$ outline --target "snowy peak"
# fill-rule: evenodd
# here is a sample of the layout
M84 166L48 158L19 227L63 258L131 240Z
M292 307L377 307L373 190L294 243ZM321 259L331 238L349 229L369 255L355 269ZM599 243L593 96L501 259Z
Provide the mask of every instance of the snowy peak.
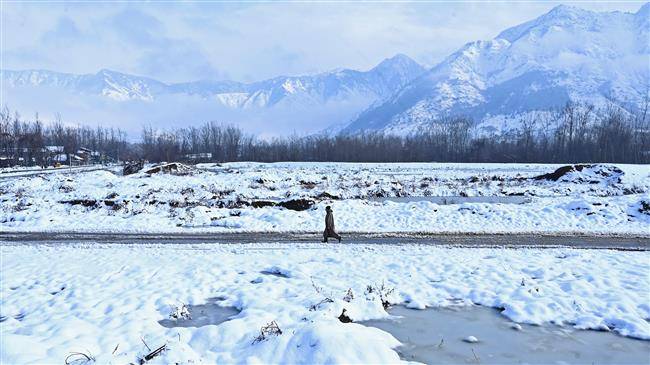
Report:
M390 58L385 59L372 69L371 68L370 72L392 72L403 73L405 74L422 72L424 71L424 67L409 57L403 54L398 54Z
M559 5L547 13L535 19L517 26L508 29L500 33L497 38L505 39L513 43L523 36L532 32L537 32L539 33L547 31L553 27L570 29L574 27L585 28L589 28L598 24L602 17L600 13L590 11L566 5Z
M150 101L154 99L155 95L164 91L167 86L163 83L149 78L142 77L125 74L105 69L101 69L94 77L88 77L88 84L84 83L80 89L82 91L84 90L83 86L87 86L92 89L93 85L99 87L101 91L101 95L109 97L116 100L128 100L137 99Z

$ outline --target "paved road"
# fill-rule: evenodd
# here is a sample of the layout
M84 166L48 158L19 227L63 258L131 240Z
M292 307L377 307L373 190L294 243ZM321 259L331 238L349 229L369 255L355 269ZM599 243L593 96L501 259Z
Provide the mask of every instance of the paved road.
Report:
M645 237L568 236L512 235L447 235L400 233L392 234L343 233L344 244L417 244L470 247L495 247L518 248L528 247L543 248L569 247L576 248L629 250L646 251L650 250L650 238ZM321 238L320 233L252 233L178 234L144 234L84 233L66 232L68 233L0 233L0 244L40 244L93 243L142 244L161 243L186 244L215 243L231 244L252 243L319 243Z

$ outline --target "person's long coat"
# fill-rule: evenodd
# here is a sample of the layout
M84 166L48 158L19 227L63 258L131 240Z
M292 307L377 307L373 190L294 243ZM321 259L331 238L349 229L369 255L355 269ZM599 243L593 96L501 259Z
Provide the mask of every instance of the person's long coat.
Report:
M326 214L325 221L326 231L330 233L335 233L335 229L334 222L333 213L330 211L329 210Z

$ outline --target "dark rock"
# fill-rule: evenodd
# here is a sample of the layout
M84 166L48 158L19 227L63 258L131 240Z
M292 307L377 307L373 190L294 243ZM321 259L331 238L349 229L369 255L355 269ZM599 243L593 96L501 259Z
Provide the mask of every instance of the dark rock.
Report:
M68 193L74 191L74 188L72 186L68 185L62 185L59 187L59 191L66 193Z
M270 201L253 201L252 203L251 201L251 206L255 208L272 207L277 205L277 203Z
M108 207L110 207L114 210L119 210L124 207L124 205L128 203L128 201L122 201L108 200L104 200L104 204Z
M344 308L341 314L338 318L340 322L345 323L349 323L353 322L351 318L347 315L347 311Z
M78 205L82 205L86 207L92 207L96 206L97 202L97 200L89 199L71 199L73 200L62 201L58 202L63 204Z
M143 169L144 165L144 160L139 160L141 161L129 161L124 164L123 169L123 175L128 175L133 174Z
M317 183L308 181L300 180L299 183L306 189L312 189L316 187Z
M239 199L233 200L219 200L215 202L214 202L213 206L217 207L218 208L233 209L237 209L249 206L252 204L247 201L245 201L238 198Z
M339 200L340 198L341 197L330 194L327 192L323 192L317 196L317 198L322 199Z

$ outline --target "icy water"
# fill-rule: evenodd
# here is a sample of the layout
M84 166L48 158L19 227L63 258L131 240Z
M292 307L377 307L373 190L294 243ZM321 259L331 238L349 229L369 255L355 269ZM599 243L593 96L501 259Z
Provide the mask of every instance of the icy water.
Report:
M166 319L159 321L161 325L168 328L181 327L199 327L209 325L217 325L229 320L232 317L240 313L239 309L232 307L221 306L218 304L219 298L211 298L206 304L196 305L187 305L188 309L191 315L191 319Z
M365 325L379 328L390 333L405 345L397 349L402 359L430 364L627 364L650 364L650 341L637 340L606 332L581 330L551 325L544 326L516 325L493 308L479 306L417 310L397 306L390 309L391 319L360 322ZM479 341L474 343L467 342L468 336L473 336Z
M413 196L409 197L395 197L373 198L369 199L372 201L377 201L382 202L387 201L399 203L418 202L424 201L442 205L447 205L469 203L481 203L504 204L522 204L529 203L533 200L529 197L521 196L474 196L470 197L456 196L434 196L424 197L420 196L418 197Z

